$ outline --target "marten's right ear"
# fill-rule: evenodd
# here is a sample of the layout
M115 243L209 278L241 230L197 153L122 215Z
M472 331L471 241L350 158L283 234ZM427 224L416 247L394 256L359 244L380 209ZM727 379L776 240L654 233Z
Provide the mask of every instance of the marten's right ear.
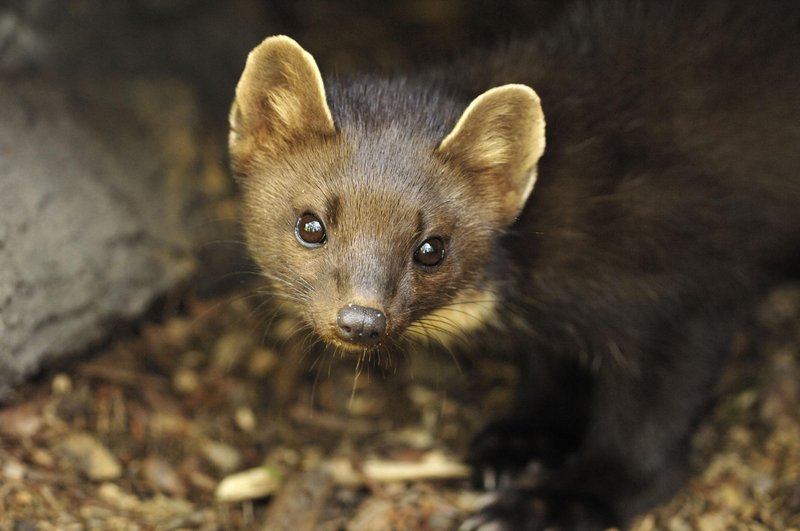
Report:
M323 136L335 134L335 128L332 116L327 104L321 75L313 57L288 36L274 36L266 39L249 53L243 73L236 88L235 98L229 117L230 124L229 145L232 157L245 156L253 150L259 150L274 154L288 143L311 136Z
M488 90L471 102L452 130L442 141L437 151L448 163L456 165L469 181L469 187L479 194L487 208L492 212L498 223L505 225L512 223L526 203L536 181L536 165L544 150L545 144L545 122L539 98L531 88L518 84L509 84Z

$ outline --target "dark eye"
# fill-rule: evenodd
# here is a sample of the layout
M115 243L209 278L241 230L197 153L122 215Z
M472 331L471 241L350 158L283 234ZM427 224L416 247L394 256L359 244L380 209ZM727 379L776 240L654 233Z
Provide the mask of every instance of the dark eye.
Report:
M296 237L300 243L308 247L316 247L322 245L326 239L325 227L321 221L315 214L310 213L306 213L298 218L295 229Z
M429 267L435 267L441 264L445 255L445 246L441 237L433 237L424 241L416 250L414 254L414 259L418 264Z

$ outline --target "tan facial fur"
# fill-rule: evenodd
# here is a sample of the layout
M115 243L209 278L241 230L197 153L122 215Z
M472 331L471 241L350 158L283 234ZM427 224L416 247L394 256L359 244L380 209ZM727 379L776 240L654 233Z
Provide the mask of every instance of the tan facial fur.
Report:
M427 315L421 320L413 322L408 328L409 336L427 339L446 346L454 346L460 343L468 343L468 338L465 334L482 328L497 321L497 295L490 289L463 290L446 306L435 310Z
M507 85L489 90L470 103L461 115L449 111L455 125L450 133L425 136L413 120L403 121L404 117L366 123L373 115L353 120L331 111L321 76L312 57L287 36L268 38L249 55L230 114L230 149L232 165L243 190L243 223L250 251L277 293L288 299L320 339L351 351L373 351L403 336L451 344L465 334L497 320L498 298L486 276L495 240L518 215L536 181L535 165L544 150L544 121L538 97L528 86ZM343 341L337 318L341 309L355 304L386 315L385 340L367 346ZM308 213L316 214L326 227L327 240L316 248L301 245L294 230L298 217ZM415 251L430 237L440 237L448 243L442 265L427 269L414 260ZM368 112L381 114L381 105Z

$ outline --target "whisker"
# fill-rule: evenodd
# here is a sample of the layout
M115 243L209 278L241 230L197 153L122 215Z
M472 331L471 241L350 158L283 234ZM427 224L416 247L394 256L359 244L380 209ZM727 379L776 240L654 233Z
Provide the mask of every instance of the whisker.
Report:
M422 335L427 341L430 348L433 342L445 350L456 367L460 375L465 373L455 353L449 344L442 342L435 336L430 333L433 330L450 335L461 341L467 341L464 337L456 334L450 329L435 326L424 320L417 321L422 329ZM419 333L419 331L410 328L408 331L413 334L415 333Z
M211 247L215 245L228 245L232 244L243 247L247 247L247 242L243 240L231 239L216 239L218 240L213 240L202 243L200 247L203 248Z
M359 357L358 361L357 361L352 385L351 392L348 404L348 409L352 409L353 402L355 397L358 381L362 371L362 357Z
M236 293L215 302L207 308L203 309L203 311L191 319L189 326L191 330L198 326L214 312L220 308L234 303L241 300L246 300L254 297L254 293Z

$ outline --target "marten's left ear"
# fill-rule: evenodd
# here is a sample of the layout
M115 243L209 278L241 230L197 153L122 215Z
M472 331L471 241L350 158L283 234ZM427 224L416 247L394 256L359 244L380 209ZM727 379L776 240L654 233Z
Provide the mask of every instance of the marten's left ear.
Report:
M531 88L518 84L509 84L488 90L471 102L452 130L439 145L438 152L448 161L457 165L468 174L468 178L495 211L502 223L509 224L516 218L526 202L536 181L536 165L544 150L545 144L545 122L539 98Z

